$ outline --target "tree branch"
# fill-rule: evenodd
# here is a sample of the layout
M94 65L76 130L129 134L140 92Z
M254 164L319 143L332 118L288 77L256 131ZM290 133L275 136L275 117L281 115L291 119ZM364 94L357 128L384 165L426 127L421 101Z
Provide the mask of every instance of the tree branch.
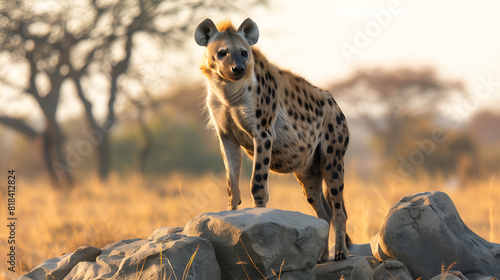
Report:
M20 133L24 134L26 137L31 138L35 138L41 135L32 128L26 124L24 122L22 119L12 118L4 116L0 116L0 123L6 126L15 130Z

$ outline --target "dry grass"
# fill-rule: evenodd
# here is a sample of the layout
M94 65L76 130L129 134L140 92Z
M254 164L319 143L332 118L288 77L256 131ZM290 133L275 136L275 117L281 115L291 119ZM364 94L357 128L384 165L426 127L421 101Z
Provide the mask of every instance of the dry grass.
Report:
M185 177L181 175L172 175L165 178L146 182L137 175L130 175L124 178L119 178L115 175L106 183L100 183L94 176L72 190L62 191L55 191L42 180L30 183L23 181L22 177L18 180L17 199L17 210L18 222L16 239L17 269L16 277L25 273L43 260L70 252L83 245L102 247L117 240L129 238L146 238L154 229L164 226L183 226L191 217L204 212L225 210L227 206L227 196L225 188L225 179L221 176L208 175L198 178ZM439 179L422 179L417 182L408 182L390 186L363 183L352 175L347 177L345 193L347 210L349 215L348 232L355 243L366 243L377 232L382 219L391 205L405 195L417 192L437 190L446 191L454 201L460 214L467 225L478 234L489 241L500 242L500 222L499 218L500 184L493 178L484 182L475 182L466 188L451 190L445 187L445 182ZM308 214L315 215L305 200L299 185L293 178L273 176L270 180L270 196L269 207L298 211ZM243 208L252 206L248 180L242 180ZM6 199L4 191L0 197L1 217L2 221L6 221ZM13 275L6 274L5 254L1 255L0 278ZM0 239L0 248L7 248L7 232L2 229Z

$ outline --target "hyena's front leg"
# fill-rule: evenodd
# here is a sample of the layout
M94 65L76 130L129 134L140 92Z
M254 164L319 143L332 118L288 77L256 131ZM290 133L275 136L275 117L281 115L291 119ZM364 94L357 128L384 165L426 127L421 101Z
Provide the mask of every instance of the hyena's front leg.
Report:
M251 183L251 190L254 201L254 207L265 207L268 201L268 197L267 182L269 171L271 158L272 144L273 141L271 133L267 130L262 132L253 137L254 150L253 169Z
M239 180L240 176L241 164L242 155L240 146L232 139L221 136L220 138L221 146L221 151L226 171L227 180L228 202L228 210L236 210L239 204L241 204L241 197L239 187Z

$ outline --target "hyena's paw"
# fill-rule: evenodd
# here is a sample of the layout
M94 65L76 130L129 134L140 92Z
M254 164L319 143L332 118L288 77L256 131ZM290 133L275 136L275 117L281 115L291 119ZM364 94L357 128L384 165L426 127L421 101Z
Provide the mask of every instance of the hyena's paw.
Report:
M344 248L337 248L337 245L335 249L335 253L334 260L336 261L345 260L347 258L348 254L347 250L344 246Z
M329 257L329 253L328 250L324 250L318 261L318 263L323 263L327 261Z

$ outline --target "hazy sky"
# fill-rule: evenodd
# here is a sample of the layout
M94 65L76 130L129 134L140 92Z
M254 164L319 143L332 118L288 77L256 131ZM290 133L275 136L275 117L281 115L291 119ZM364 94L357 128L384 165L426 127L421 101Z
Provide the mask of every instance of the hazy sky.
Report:
M325 87L335 80L347 75L358 67L375 65L385 67L393 67L397 65L407 65L411 66L428 65L436 66L444 77L455 78L464 81L470 92L477 91L477 96L471 96L478 101L472 104L475 110L488 106L500 109L500 34L497 30L500 26L500 1L433 1L399 0L376 1L318 0L312 1L290 0L272 1L271 9L257 8L249 11L247 16L252 18L259 26L261 36L257 45L272 61L306 77L312 82ZM231 17L235 26L239 25L245 16ZM214 19L220 19L228 15L222 15Z

